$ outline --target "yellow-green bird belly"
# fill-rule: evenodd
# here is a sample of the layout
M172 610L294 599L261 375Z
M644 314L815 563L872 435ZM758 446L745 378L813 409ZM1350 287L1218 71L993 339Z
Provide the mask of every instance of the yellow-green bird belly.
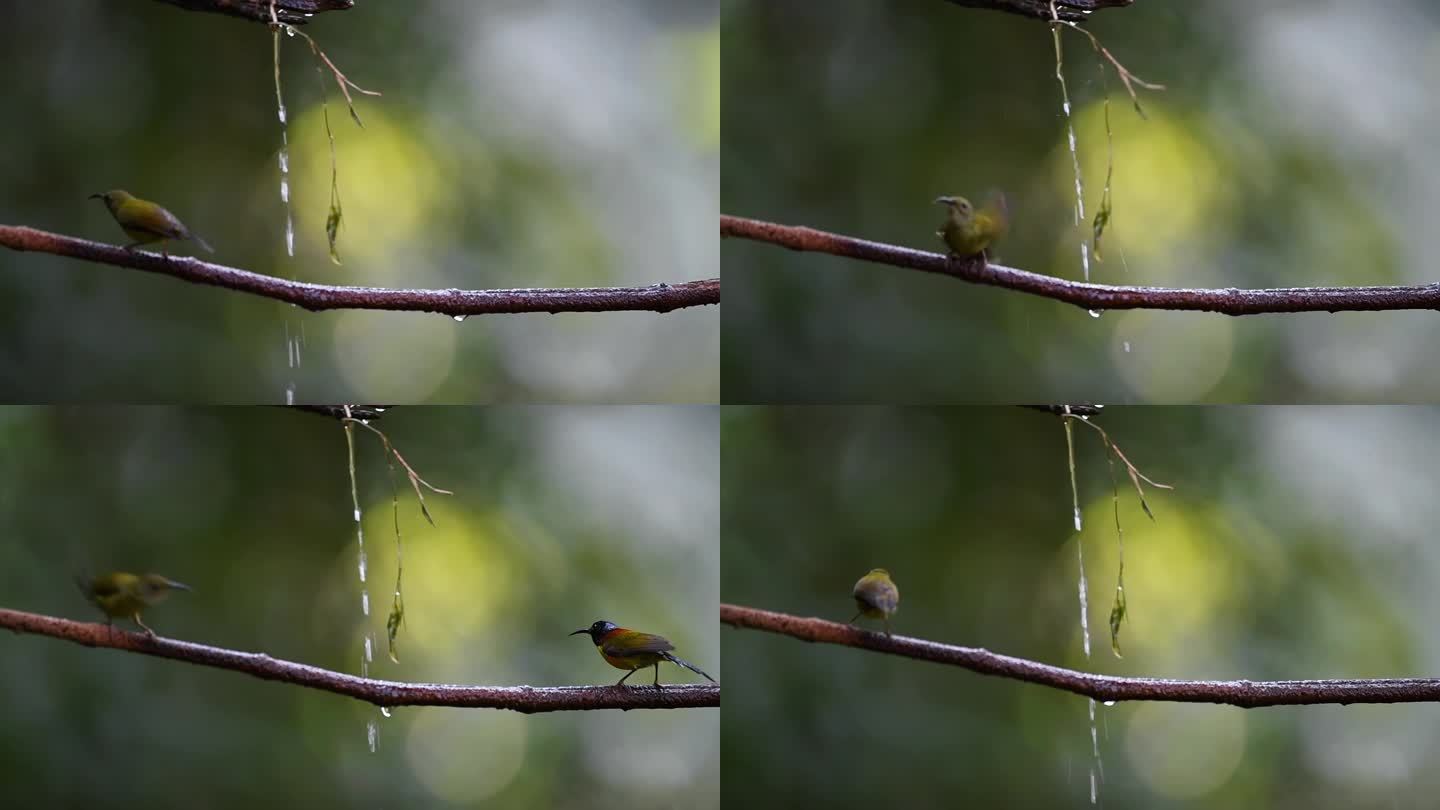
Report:
M957 256L972 256L983 252L994 240L998 230L989 218L977 214L966 223L958 223L949 219L937 233Z
M112 577L99 578L92 584L90 592L91 601L104 613L113 618L128 618L142 611L147 605L140 594L137 577L133 577L134 582L123 583Z

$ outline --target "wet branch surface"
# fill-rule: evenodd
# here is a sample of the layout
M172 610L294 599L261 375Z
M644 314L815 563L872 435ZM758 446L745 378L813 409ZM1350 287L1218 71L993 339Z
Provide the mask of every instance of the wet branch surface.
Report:
M276 17L280 22L301 25L311 21L312 17L308 16L328 11L347 10L354 6L353 0L159 0L186 10L221 14L268 24L271 20L271 7L273 1Z
M824 619L804 617L721 603L721 622L734 627L761 630L810 642L840 645L960 667L980 674L1002 677L1062 690L1101 701L1154 701L1222 704L1246 708L1274 706L1359 703L1374 704L1440 702L1440 679L1338 679L1282 681L1216 680L1181 680L1108 676L1072 670L974 648L950 645L897 635L891 636Z
M194 283L215 286L295 304L310 311L349 309L432 312L453 316L508 313L644 311L663 312L720 303L720 279L712 279L637 287L545 288L477 290L447 289L403 289L326 285L288 280L203 261L196 258L133 250L21 226L0 225L0 245L19 251L36 251L165 275Z
M980 260L952 259L944 255L814 229L726 215L721 215L720 236L763 242L801 252L815 252L948 276L963 281L1017 291L1097 311L1140 309L1213 312L1235 316L1274 313L1418 310L1440 310L1440 285L1349 287L1308 287L1257 289L1221 288L1178 288L1110 285L1073 281L994 264L984 264Z
M1007 12L1036 19L1053 20L1049 0L948 0L949 3L969 8L986 9ZM1060 20L1079 22L1088 19L1086 12L1130 6L1134 0L1055 0L1055 11Z
M116 627L0 608L0 627L19 633L39 634L91 647L104 647L244 673L265 680L271 680L346 696L382 707L417 706L506 709L528 714L554 711L612 709L668 709L720 706L720 687L713 684L664 685L659 689L648 686L497 687L396 682L359 677L271 657L265 654L236 651L126 631Z

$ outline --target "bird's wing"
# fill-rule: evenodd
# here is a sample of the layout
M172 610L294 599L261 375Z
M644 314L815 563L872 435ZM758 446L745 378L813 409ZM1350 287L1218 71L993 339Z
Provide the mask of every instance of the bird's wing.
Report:
M663 636L632 631L622 638L608 639L601 644L601 651L610 657L625 657L639 654L664 652L674 649L673 645Z
M176 217L167 210L161 209L164 230L162 231L165 235L177 238L188 238L190 234L187 227Z
M893 612L898 602L898 591L894 589L885 587L879 583L867 583L863 586L857 586L852 593L855 599L873 608Z
M115 595L119 593L123 590L118 577L99 577L90 581L88 591L94 598L103 598Z
M136 206L135 214L121 221L124 227L168 238L188 238L189 232L185 225L170 212L162 207L156 205L148 210ZM122 204L122 215L131 213Z

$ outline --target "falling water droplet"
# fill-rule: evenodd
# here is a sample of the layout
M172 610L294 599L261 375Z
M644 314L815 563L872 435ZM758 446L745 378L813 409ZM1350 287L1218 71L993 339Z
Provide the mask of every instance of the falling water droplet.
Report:
M1129 341L1123 341L1123 349L1124 353L1131 353L1131 345Z
M367 722L367 740L370 753L375 753L377 748L378 728L373 718Z
M1052 31L1055 49L1055 77L1060 88L1062 99L1062 111L1065 118L1068 150L1071 158L1075 192L1074 223L1078 228L1085 220L1084 192L1082 172L1078 154L1077 138L1074 124L1073 111L1062 66L1060 32L1057 25ZM1083 277L1087 283L1090 277L1088 246L1082 235L1081 246Z
M1103 701L1103 706L1108 707L1113 707L1117 705L1117 701L1113 700Z
M373 640L371 636L367 634L364 643L365 662L369 663L373 661Z
M1073 509L1073 521L1075 530L1077 533L1082 531L1083 524L1081 511L1077 505Z
M286 108L282 102L278 106L278 114L279 122L284 126L287 122L287 115Z
M381 706L380 709L381 714L385 717L388 718L392 716L389 707Z
M452 316L456 322L461 322L465 321L468 316L463 314L459 315Z
M366 580L367 570L367 556L363 549L359 552L358 563L358 570L360 582L363 584Z
M1083 647L1085 656L1088 661L1091 656L1091 650L1090 635L1088 625L1088 585L1083 560L1083 545L1077 537L1077 557L1079 570L1078 591Z
M1097 730L1095 700L1091 699L1088 702L1089 719L1092 748L1093 763L1090 769L1091 793L1091 804L1097 803L1097 776L1103 780L1103 761L1100 754Z
M370 604L367 590L362 590L362 612L367 618L370 614ZM368 651L369 641L367 637L367 661L369 658Z
M357 506L353 511L353 518L354 522L359 523L361 520L361 511Z
M287 385L285 392L286 405L295 405L295 397L296 389L295 384L292 382Z
M294 231L293 220L290 216L287 209L286 234L285 232L287 256L294 257Z
M1102 312L1101 310L1089 309L1088 314L1093 318L1097 318L1101 317Z

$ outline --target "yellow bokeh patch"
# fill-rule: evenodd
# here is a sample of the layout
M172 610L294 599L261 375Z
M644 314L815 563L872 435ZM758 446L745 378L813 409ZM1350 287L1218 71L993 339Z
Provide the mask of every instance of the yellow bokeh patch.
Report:
M1216 211L1225 211L1228 193L1221 181L1223 167L1204 134L1186 119L1171 114L1152 92L1141 98L1148 118L1142 120L1135 114L1122 87L1112 86L1110 116L1113 134L1112 231L1107 231L1105 249L1108 266L1123 246L1128 261L1148 260L1147 274L1179 271L1179 264L1158 260L1175 254L1176 243L1204 244L1214 240L1210 225ZM1086 233L1087 239L1104 189L1108 154L1102 100L1098 99L1076 110L1075 122L1078 150L1085 190ZM1054 151L1052 177L1060 199L1074 199L1074 172L1065 134L1061 132ZM1068 257L1074 250L1070 233L1056 249Z

